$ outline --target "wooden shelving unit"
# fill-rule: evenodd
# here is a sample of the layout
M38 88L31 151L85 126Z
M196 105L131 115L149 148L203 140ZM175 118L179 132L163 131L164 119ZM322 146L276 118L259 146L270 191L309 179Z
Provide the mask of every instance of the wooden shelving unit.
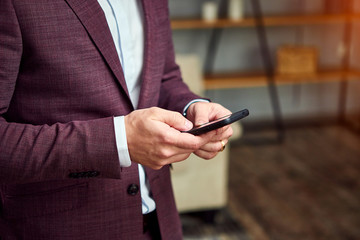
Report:
M271 27L319 26L334 25L340 25L344 26L343 42L348 50L351 44L353 24L360 22L360 14L352 12L354 0L344 1L342 10L343 14L314 14L292 15L263 16L259 0L252 0L251 4L253 17L249 17L236 21L221 18L212 22L208 22L201 19L172 19L171 24L173 30L198 30L200 29L211 30L211 35L207 50L207 55L205 65L206 71L212 72L217 46L223 29L236 28L252 28L256 29L257 36L264 66L264 72L258 72L222 73L205 74L204 84L206 90L257 87L261 87L266 86L270 93L269 97L274 115L274 120L275 126L278 132L277 140L281 143L284 135L284 127L279 99L276 86L290 84L314 83L339 82L339 93L338 102L339 122L346 123L346 108L348 81L351 79L360 80L360 70L354 70L350 68L350 56L349 51L345 52L339 67L324 69L318 69L317 73L309 74L293 74L283 75L277 74L272 62L267 39L266 28Z
M298 25L321 24L330 24L343 23L347 21L360 20L360 16L358 15L335 14L329 15L320 14L316 15L308 15L274 16L264 17L264 26L291 26ZM255 18L245 18L237 21L226 19L219 19L212 22L208 22L201 19L172 19L171 24L173 30L188 29L195 29L218 28L224 28L247 27L255 27Z
M205 76L205 87L207 90L220 89L238 88L255 87L260 87L268 85L267 78L265 74L261 72L250 72L246 73L223 73L208 75ZM277 74L274 78L277 85L295 84L304 83L320 83L338 81L342 79L360 78L360 71L352 70L353 71L335 70L320 70L314 74L281 74L283 75Z
M350 15L344 14L314 14L312 15L293 15L289 16L285 15L279 16L272 16L264 17L264 25L268 27L275 26L286 26L309 25L342 24L352 22L360 22L360 14L354 14ZM260 72L245 72L241 73L222 73L209 75L205 75L205 89L216 89L237 88L263 86L267 85L267 78L265 74ZM275 84L289 84L305 82L318 82L337 81L349 78L360 78L360 72L354 70L348 71L338 70L320 70L314 74L280 75L275 75ZM171 19L171 25L173 30L207 29L226 28L234 28L255 27L256 23L254 18L249 17L241 20L235 21L227 19L221 19L211 22L207 22L201 19Z

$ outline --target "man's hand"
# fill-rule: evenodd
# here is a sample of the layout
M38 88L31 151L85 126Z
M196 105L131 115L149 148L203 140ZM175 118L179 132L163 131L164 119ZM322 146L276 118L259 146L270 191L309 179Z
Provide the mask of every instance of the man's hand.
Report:
M194 126L198 126L221 117L231 114L229 110L218 104L215 103L198 102L191 104L187 111L187 118L193 122ZM214 133L208 143L202 146L197 150L194 153L198 156L205 159L210 159L216 156L218 152L222 150L230 137L233 135L233 131L230 125L228 125L213 131Z
M129 152L131 160L154 169L159 169L163 166L171 163L181 161L187 159L191 153L199 150L204 145L210 141L216 133L208 133L201 136L194 136L190 134L180 132L190 130L193 126L193 124L179 113L154 107L147 109L134 111L125 117L126 134Z

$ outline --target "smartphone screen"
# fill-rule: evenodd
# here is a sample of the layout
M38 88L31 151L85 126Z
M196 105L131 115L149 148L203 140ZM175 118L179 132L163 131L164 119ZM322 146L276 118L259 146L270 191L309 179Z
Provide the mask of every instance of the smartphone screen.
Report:
M244 110L239 111L226 116L220 118L201 125L194 128L188 131L184 131L187 133L190 133L194 135L200 135L208 132L222 127L228 125L245 117L249 115L249 113L248 109L244 109Z

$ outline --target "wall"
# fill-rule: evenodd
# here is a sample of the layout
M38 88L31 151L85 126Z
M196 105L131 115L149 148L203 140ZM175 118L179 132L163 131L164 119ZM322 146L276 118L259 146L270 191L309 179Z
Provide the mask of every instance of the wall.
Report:
M333 119L337 117L339 106L339 82L334 81L326 84L303 84L279 86L278 89L282 112L285 120L299 119L326 118ZM316 46L320 52L319 61L319 67L340 67L342 58L341 51L344 27L342 24L330 25L303 26L291 27L267 27L267 34L274 64L276 48L283 44L302 44ZM218 49L214 68L215 72L261 70L263 65L258 45L257 35L254 28L232 28L223 30L220 44ZM214 101L221 103L234 111L240 108L249 108L252 116L245 121L265 121L273 119L273 115L267 88L263 87L207 91L206 95ZM316 13L324 13L324 0L260 0L264 15ZM204 63L211 30L201 29L194 30L174 30L173 35L176 53L194 53L200 56ZM172 18L195 18L201 16L201 6L204 1L196 0L169 0L170 13ZM350 81L348 89L347 111L351 114L360 112L360 99L358 93L360 89L360 81ZM360 68L359 46L354 44L351 48L351 63L352 67ZM250 0L245 0L245 15L251 16ZM353 43L359 42L360 33L356 30L353 36ZM356 1L356 9L360 9L360 1ZM354 29L359 27L357 22Z

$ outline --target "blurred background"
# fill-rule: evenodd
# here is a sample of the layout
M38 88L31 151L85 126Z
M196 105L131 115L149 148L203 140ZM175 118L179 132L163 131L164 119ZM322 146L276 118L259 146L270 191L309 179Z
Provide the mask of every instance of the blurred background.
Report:
M360 40L360 1L355 0L188 0L169 0L170 19L177 61L182 70L183 77L193 91L223 105L234 112L246 108L250 110L250 116L233 125L234 135L224 151L211 161L204 161L192 156L186 161L175 165L172 174L175 196L182 220L185 239L350 239L360 239Z

